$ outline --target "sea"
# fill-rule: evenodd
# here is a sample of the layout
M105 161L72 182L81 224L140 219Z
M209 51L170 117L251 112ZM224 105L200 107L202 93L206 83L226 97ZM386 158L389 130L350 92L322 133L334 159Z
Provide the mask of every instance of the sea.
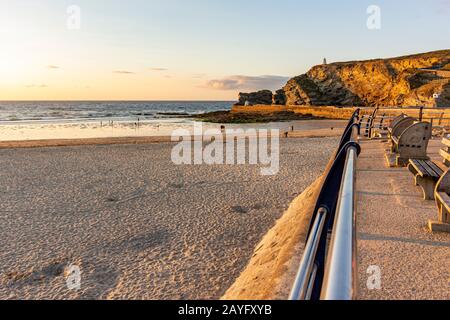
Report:
M212 129L221 129L221 125L213 123L199 123L188 116L205 113L230 110L234 102L230 101L91 101L15 101L11 102L3 101L0 105L0 141L5 142L12 141L68 139L108 138L117 137L166 137L183 128L184 132L193 132L195 125L201 125L205 130ZM251 124L227 124L228 128L243 129L247 128L258 129L278 129L282 131L288 131L293 126L298 130L322 129L328 127L340 127L339 121L328 122L321 120L265 123Z
M34 101L5 101L0 103L0 123L35 122L78 122L101 121L124 121L149 120L179 118L209 112L230 110L234 101L119 101Z

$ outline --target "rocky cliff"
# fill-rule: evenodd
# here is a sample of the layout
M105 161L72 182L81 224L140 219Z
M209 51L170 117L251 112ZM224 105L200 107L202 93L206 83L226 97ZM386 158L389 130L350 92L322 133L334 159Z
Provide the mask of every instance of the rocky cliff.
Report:
M272 104L300 105L371 106L415 106L440 107L450 107L450 77L449 72L450 50L442 50L433 52L408 56L386 59L334 63L315 66L307 73L290 79L286 85L272 96ZM244 99L252 96L241 94L240 104L245 103ZM257 104L252 101L246 100L250 104ZM270 104L266 96L266 104Z

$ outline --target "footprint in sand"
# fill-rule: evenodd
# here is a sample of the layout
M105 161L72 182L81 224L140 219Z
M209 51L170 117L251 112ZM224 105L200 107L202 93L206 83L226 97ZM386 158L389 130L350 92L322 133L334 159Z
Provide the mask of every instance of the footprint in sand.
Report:
M248 209L245 208L241 206L233 206L232 205L231 210L236 213L244 214L248 213Z

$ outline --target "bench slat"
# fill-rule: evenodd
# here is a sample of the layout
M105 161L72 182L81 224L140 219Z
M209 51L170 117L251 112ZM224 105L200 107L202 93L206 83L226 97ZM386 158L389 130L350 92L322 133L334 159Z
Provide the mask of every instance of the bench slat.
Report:
M438 179L442 176L443 172L443 171L436 166L433 162L426 160L422 160L410 159L410 163L414 166L416 170L421 177L428 176L433 178ZM438 169L440 170L435 170Z
M410 159L410 162L414 167L418 173L419 175L423 177L426 173L426 171L418 160L416 160Z
M444 170L443 170L433 162L431 160L430 163L430 168L431 166L436 173L440 177L444 174Z
M429 176L433 176L429 171L427 168L426 164L423 161L419 160L414 160L419 164L420 164L421 169L422 167L422 171L424 174L425 175Z
M427 171L428 175L435 178L440 178L441 175L435 172L433 168L432 167L432 162L428 160L418 160L421 164L423 168Z

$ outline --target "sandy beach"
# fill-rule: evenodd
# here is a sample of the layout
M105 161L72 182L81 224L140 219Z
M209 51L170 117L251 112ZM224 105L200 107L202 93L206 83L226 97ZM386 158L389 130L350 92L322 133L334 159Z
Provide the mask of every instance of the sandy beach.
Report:
M281 140L280 171L277 175L266 177L260 175L260 166L176 166L170 161L171 143L160 143L133 145L83 146L1 150L0 164L5 169L0 172L0 183L5 187L0 194L0 241L3 247L0 253L0 299L201 299L220 298L246 266L256 245L294 199L320 175L337 143L338 137L322 138L294 138ZM65 274L69 265L81 267L81 289L76 291L67 290Z

